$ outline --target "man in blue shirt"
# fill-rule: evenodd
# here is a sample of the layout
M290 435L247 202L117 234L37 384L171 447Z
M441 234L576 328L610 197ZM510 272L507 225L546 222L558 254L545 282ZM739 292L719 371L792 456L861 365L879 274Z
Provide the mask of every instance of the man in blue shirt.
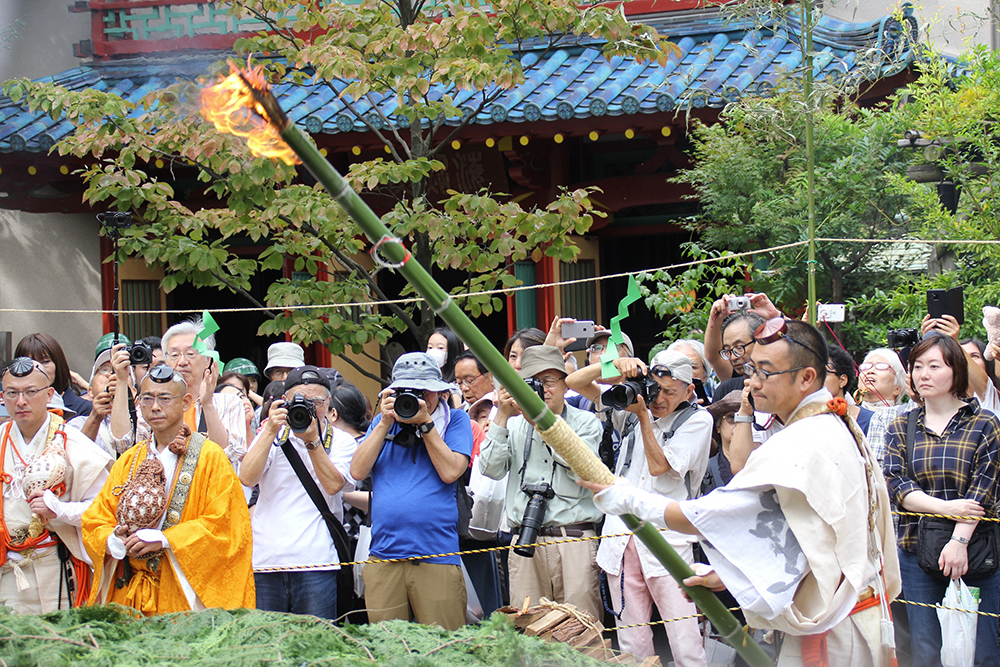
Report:
M351 464L351 476L358 480L372 478L371 522L372 528L371 557L377 559L400 559L459 551L458 514L456 483L469 468L473 447L471 424L466 412L448 407L449 384L443 381L437 362L427 353L403 354L394 365L391 385L381 393L381 410L372 423ZM413 620L425 624L436 624L453 631L465 623L466 592L458 555L407 561L368 563L363 569L366 603L370 622L396 619Z

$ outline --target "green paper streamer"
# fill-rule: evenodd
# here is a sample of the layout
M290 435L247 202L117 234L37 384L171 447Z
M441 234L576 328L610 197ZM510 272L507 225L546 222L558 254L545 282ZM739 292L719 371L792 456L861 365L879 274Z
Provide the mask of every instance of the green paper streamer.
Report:
M196 335L191 347L202 355L214 360L218 366L220 362L220 357L218 352L213 350L208 350L205 343L205 339L219 331L220 328L209 312L205 310L202 315L203 327Z
M621 374L612 362L619 357L617 346L624 342L621 330L621 321L629 315L628 309L631 304L640 299L641 295L639 288L634 276L630 275L626 295L620 302L618 306L618 314L612 318L610 323L611 333L608 348L600 357L601 363L602 379L617 378Z

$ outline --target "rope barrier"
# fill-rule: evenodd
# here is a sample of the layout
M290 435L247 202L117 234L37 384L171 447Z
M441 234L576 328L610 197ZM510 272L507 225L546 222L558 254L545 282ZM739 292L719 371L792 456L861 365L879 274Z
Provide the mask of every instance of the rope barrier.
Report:
M770 247L668 265L636 271L497 289L462 293L451 295L454 300L485 296L508 295L522 291L536 290L629 277L641 273L653 273L727 261L749 256L765 254L807 245L809 241L799 241ZM211 308L213 313L262 312L281 310L307 310L327 308L359 308L410 304L422 302L423 298L413 297L400 299L304 305L220 308ZM841 239L824 237L815 239L819 242L886 244L918 244L933 245L940 244L963 245L1000 245L1000 240L942 239ZM71 314L113 314L118 311L101 309L46 309L0 308L0 313ZM202 313L205 308L179 309L129 310L129 314L143 315L172 314L180 315Z

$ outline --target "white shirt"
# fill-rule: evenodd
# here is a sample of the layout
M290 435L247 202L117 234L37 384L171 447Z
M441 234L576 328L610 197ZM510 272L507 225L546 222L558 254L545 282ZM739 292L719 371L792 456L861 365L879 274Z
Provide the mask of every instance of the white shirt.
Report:
M330 563L338 563L340 559L326 523L308 495L280 446L272 444L259 483L259 496L252 519L253 539L253 568L289 566L328 566L305 569L339 569L339 566L329 567ZM348 434L327 424L326 428L333 429L329 457L346 482L343 490L350 491L356 487L350 475L350 463L359 444ZM340 521L343 517L342 491L332 495L328 494L318 480L310 455L302 439L291 432L289 439L310 473L327 505ZM325 431L319 440L324 443Z
M982 408L1000 416L1000 395L990 379L988 379L985 394L981 396L976 394Z
M655 477L649 470L640 425L636 424L633 434L634 439L630 466L624 475L634 487L679 501L688 499L689 493L685 477L690 484L692 497L697 496L707 469L714 421L706 409L697 409L665 443L665 436L681 411L676 411L662 418L653 420L653 432L672 470ZM632 536L628 534L620 537L602 539L597 554L597 563L605 572L619 576L626 547ZM669 575L668 571L640 540L636 540L636 545L645 578ZM663 535L671 545L687 553L690 561L691 546L696 540L696 536L665 530ZM608 535L630 532L619 516L607 515L601 534ZM619 452L616 474L620 475L628 455L628 443L626 438Z

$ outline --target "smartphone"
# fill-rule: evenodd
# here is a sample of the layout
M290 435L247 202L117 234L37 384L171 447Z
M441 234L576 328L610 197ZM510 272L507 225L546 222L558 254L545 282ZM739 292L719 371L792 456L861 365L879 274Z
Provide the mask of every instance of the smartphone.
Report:
M696 400L700 400L700 405L706 406L710 404L710 400L705 389L704 384L699 378L694 378L692 382L695 388L695 396Z
M964 295L962 286L948 289L931 289L926 292L928 314L933 318L940 318L944 315L952 315L959 324L964 324Z
M577 321L564 323L561 328L561 334L564 339L575 338L578 343L582 341L585 345L587 339L593 337L594 333L594 321L578 320Z

